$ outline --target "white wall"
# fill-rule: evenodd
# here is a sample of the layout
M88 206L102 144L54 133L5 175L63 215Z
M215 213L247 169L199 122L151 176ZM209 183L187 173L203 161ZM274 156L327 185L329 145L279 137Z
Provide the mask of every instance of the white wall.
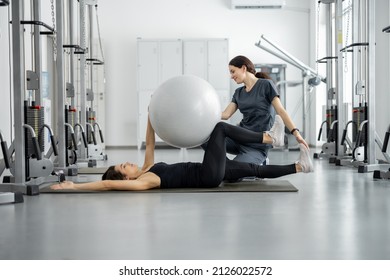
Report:
M310 64L309 24L310 16L309 10L310 0L287 0L287 9L279 10L230 10L230 0L176 0L164 1L158 0L136 1L129 1L123 0L109 1L99 0L99 14L101 34L105 41L106 77L106 146L136 146L137 101L136 88L136 37L149 38L228 38L230 43L230 58L242 54L248 56L254 63L285 63L255 46L262 33L276 42L305 63ZM292 110L300 100L301 88L292 89L287 102ZM301 78L301 71L288 65L287 70L287 79L296 80ZM298 112L295 122L300 126L301 118ZM227 65L225 75L229 75Z

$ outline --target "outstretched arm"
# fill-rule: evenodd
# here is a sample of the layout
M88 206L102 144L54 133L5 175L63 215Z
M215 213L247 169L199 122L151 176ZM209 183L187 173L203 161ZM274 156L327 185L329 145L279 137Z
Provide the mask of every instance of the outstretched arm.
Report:
M294 123L285 109L281 103L280 98L276 97L272 100L272 104L275 109L276 113L281 117L285 125L289 131L292 131L296 127ZM299 131L295 130L293 134L296 138L297 142L303 144L309 149L308 145L299 132Z
M154 161L155 141L155 132L151 124L149 116L148 117L146 133L146 143L144 164L143 165L142 170L148 170L153 164L154 166Z
M105 180L103 181L92 182L84 183L75 183L71 181L65 181L61 183L51 186L51 190L52 189L58 190L63 189L84 190L101 191L117 190L132 191L137 191L150 189L158 187L152 180Z

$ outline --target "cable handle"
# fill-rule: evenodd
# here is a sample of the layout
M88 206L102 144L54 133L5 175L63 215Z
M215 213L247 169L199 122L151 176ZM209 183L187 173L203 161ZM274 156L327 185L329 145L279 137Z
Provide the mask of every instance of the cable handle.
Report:
M323 129L321 125L321 128L320 128L318 136L317 141L320 141L321 140L322 130Z
M73 143L74 149L74 150L78 150L76 138L74 133L71 133L71 138Z
M356 147L359 147L361 143L361 135L364 127L368 122L368 120L364 120L366 121L361 122L359 126L359 129L357 134L356 143Z
M101 129L99 129L99 133L100 137L102 143L104 143L103 133Z
M10 168L9 158L8 147L7 143L3 138L3 136L1 130L0 131L0 137L1 147L4 158L5 167L8 169Z
M57 156L58 154L58 150L56 144L55 138L52 130L50 126L46 124L45 124L40 128L39 133L40 134L42 133L44 128L47 128L49 132L51 141L51 145L53 150L54 155Z
M50 135L51 143L53 150L54 155L57 156L58 156L58 151L55 138L54 135Z
M345 143L347 133L347 129L345 128L343 131L341 142L341 145L344 145Z
M321 139L322 132L323 128L323 125L327 123L326 119L321 125L318 136L317 141L320 141Z
M100 139L103 144L104 142L104 140L102 131L100 125L96 122L94 125L94 127L97 126L99 130Z
M347 131L349 124L353 123L354 124L356 125L357 124L353 121L349 121L346 125L344 131L343 129L343 133L341 141L341 145L344 145L345 143L347 132Z
M88 146L84 130L83 126L79 123L76 123L74 126L75 131L78 126L80 128L83 141L85 149L86 148L88 148Z
M75 131L73 127L68 123L65 123L65 127L68 127L70 129L70 133L73 144L74 148L75 146L74 150L77 150L77 142L75 136ZM80 127L82 130L81 124Z
M39 142L37 137L32 137L32 141L34 150L37 158L37 160L41 160L42 158L41 151L39 146Z
M382 152L385 153L386 153L386 151L387 149L390 136L390 126L389 128L385 135L384 142L382 148Z
M91 131L92 138L94 146L95 145L97 145L96 137L95 136L95 132L94 128L91 123L86 123L87 127L90 127Z
M91 132L91 133L94 145L97 145L97 142L96 137L94 131Z
M328 143L332 142L333 139L334 141L333 137L334 131L334 127L336 124L337 122L338 124L338 120L334 120L336 121L333 121L330 127L327 142L328 140Z
M4 158L5 167L8 169L10 168L9 157L8 151L8 147L6 141L1 141L1 147Z
M31 134L32 138L32 142L35 154L36 154L37 160L41 160L42 158L41 152L38 139L36 135L35 131L32 126L31 126L27 124L23 124L23 127L29 130Z
M81 132L84 144L85 148L88 148L87 140L86 139L85 132L83 131Z
M359 130L357 134L355 148L356 146L356 148L360 146L360 143L361 139L360 141L361 137L361 131Z

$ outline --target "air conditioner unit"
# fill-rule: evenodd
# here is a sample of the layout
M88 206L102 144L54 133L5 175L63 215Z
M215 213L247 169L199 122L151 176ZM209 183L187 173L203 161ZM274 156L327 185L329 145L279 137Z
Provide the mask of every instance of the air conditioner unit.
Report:
M286 0L231 0L231 8L234 9L279 9L286 5Z

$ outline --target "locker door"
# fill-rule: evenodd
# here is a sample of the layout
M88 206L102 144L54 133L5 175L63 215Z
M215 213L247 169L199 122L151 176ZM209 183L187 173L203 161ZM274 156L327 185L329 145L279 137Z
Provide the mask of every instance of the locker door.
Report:
M184 41L183 46L184 44L184 74L188 74L195 75L206 80L207 80L207 55L206 42L203 40L198 40L194 41Z
M228 59L228 40L209 40L208 43L208 80L213 87L217 90L224 89L224 90L228 89L229 85Z
M147 109L150 99L152 93L159 84L159 55L158 53L159 49L159 45L158 41L137 41L137 76L138 110L138 123L137 121L138 131L137 140L138 148L141 148L142 144L145 140L145 135L147 120L148 113Z
M137 65L138 69L138 89L139 91L155 89L159 84L159 79L158 56L158 42L154 41L138 41L138 58L137 56L138 61Z
M149 105L150 101L153 91L141 91L143 92L139 92L139 106L138 111L139 109L138 122L138 136L137 134L138 140L138 148L141 148L143 142L145 142L146 129L147 127L148 113L147 109Z
M160 84L170 78L177 76L182 75L182 40L177 40L173 41L160 41L160 75L161 79L160 80Z

